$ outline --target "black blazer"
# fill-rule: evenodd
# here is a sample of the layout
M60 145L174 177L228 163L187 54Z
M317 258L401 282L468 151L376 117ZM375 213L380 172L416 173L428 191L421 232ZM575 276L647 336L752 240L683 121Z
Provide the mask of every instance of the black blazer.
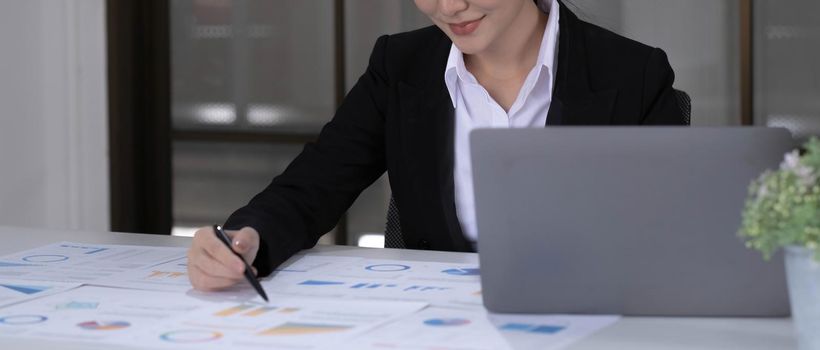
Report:
M377 40L366 71L346 97L334 117L322 130L316 142L309 144L281 175L246 205L232 214L224 226L235 230L249 225L259 231L262 241L255 264L261 275L267 275L278 265L300 250L313 247L321 235L330 230L362 191L387 170L393 195L400 213L403 237L408 248L471 252L472 248L462 233L455 211L453 168L454 144L454 111L444 80L444 72L451 44L449 38L434 25L416 31L381 37ZM674 74L663 51L646 46L580 20L562 4L561 8L557 74L547 125L668 125L683 124L684 120L672 88Z

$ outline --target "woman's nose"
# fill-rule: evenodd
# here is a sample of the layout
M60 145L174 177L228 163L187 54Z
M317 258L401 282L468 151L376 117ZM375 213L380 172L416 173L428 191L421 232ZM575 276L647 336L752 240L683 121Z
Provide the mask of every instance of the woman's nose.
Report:
M464 0L439 0L439 11L444 15L449 17L457 15L460 12L468 8L469 4Z

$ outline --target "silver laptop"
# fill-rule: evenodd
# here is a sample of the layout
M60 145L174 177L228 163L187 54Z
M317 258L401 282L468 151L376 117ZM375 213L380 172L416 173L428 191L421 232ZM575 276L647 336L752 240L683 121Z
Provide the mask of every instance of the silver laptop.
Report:
M787 130L762 128L593 127L476 130L471 137L483 295L486 308L494 312L513 313L612 314L658 316L788 316L788 301L782 257L776 256L766 263L758 252L747 249L737 233L749 182L766 169L776 169L783 155L796 145Z

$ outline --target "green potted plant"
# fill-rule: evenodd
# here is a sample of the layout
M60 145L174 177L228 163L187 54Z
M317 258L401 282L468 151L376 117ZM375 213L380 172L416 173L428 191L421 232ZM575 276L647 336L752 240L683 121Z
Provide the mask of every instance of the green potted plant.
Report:
M804 147L804 152L796 151L787 154L779 169L775 171L767 171L750 185L749 195L745 205L740 235L745 238L748 247L760 251L767 260L774 252L781 248L785 250L786 269L793 319L797 332L800 349L820 349L820 140L813 138Z

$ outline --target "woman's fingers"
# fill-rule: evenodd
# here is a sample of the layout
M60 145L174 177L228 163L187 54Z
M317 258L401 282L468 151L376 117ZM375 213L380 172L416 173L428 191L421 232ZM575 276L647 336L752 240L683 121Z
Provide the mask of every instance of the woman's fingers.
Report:
M208 275L217 277L235 279L243 277L243 272L238 272L237 270L225 265L210 255L209 251L204 251L200 254L197 254L189 258L188 263L195 266L208 273Z
M209 228L202 228L195 235L195 242L198 238L201 246L210 257L219 262L219 263L240 274L244 272L244 264L223 242L219 240L214 232Z
M242 255L243 259L249 264L253 263L254 259L255 259L259 249L259 244L260 240L258 232L254 229L249 227L245 227L240 230L226 232L232 240L232 246L233 250Z
M188 268L189 278L194 288L206 291L222 289L232 286L244 279L244 265L241 259L237 256L221 241L217 238L211 227L203 227L197 231L188 253ZM249 250L258 250L258 243L253 244L253 236L242 237Z
M241 281L240 279L225 278L211 275L205 270L196 265L189 265L189 275L191 282L195 289L205 291L214 291L230 287Z

